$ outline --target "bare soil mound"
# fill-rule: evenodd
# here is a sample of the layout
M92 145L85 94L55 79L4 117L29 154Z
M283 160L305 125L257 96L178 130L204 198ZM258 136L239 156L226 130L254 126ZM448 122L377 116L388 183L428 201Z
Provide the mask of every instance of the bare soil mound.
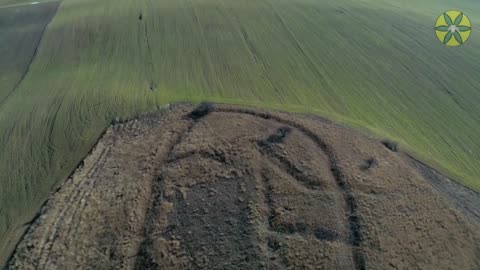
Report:
M52 195L10 259L6 269L480 269L480 225L460 211L447 199L439 194L403 154L390 151L380 142L325 120L284 113L270 113L223 105L194 107L187 105L176 105L162 113L150 114L129 122L112 125L80 168Z

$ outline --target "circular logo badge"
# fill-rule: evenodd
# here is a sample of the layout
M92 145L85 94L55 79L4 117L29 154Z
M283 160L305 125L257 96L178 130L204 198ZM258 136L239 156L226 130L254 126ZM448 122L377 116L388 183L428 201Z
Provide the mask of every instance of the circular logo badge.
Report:
M435 28L435 32L438 39L444 44L448 46L457 46L461 45L467 41L471 33L471 23L466 15L459 11L452 10L442 13L444 14L440 15L436 22Z

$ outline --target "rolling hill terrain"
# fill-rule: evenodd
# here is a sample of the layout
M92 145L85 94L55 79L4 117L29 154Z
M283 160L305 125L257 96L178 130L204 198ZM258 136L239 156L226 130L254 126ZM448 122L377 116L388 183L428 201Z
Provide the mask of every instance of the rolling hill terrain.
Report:
M269 112L226 105L202 105L196 108L187 104L176 105L111 126L79 168L49 199L18 246L6 269L143 269L156 270L195 269L335 269L343 270L426 269L478 269L480 265L480 229L480 223L466 217L441 196L415 168L408 157L385 147L381 141L363 136L352 130L321 118L295 114Z

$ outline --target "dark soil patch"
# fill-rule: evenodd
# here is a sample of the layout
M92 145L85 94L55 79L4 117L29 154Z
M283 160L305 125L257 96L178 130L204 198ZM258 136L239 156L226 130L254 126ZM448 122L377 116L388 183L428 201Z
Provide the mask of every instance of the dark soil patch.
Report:
M170 233L183 240L186 249L196 265L204 269L259 269L259 257L256 250L254 235L254 227L250 222L248 202L251 200L250 193L241 191L240 183L247 183L247 190L252 191L253 182L245 179L233 178L229 179L219 179L212 184L198 185L192 188L185 198L178 196L176 200L176 212L171 213L178 218L170 220L178 220L178 224ZM208 256L209 260L204 260L204 256Z
M314 234L317 239L331 241L338 239L338 235L335 231L328 229L321 228L317 228L316 230L315 228Z

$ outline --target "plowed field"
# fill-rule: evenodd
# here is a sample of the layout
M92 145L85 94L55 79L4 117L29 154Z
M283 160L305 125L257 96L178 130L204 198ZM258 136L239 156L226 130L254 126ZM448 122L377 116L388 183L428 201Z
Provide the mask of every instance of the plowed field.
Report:
M50 198L32 224L10 260L6 269L480 269L480 224L458 210L421 175L404 154L390 151L381 142L320 118L291 114L265 112L220 105L195 109L189 105L175 105L161 113L149 114L127 122L112 125L74 174Z

